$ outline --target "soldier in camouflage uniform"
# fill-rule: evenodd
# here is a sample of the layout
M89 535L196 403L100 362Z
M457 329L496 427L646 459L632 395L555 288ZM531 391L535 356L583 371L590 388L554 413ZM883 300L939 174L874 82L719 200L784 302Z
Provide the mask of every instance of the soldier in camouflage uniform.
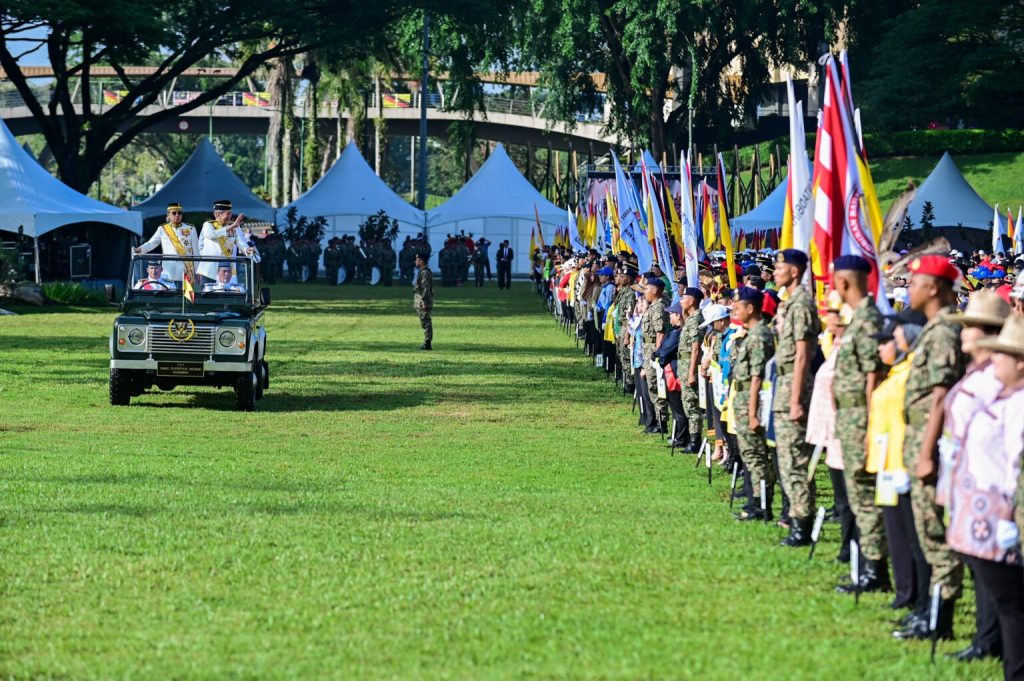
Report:
M328 247L323 255L325 274L329 285L337 285L338 272L340 265L340 247L337 239L333 238L329 242Z
M701 325L704 320L699 306L704 294L698 287L685 288L680 301L684 317L679 344L678 365L680 374L678 378L681 384L681 400L689 431L689 441L684 451L688 453L696 453L701 445L704 428L703 411L700 406L698 379L699 381L700 348L704 335Z
M813 480L808 481L809 466L814 447L806 442L807 421L813 384L811 361L816 352L821 328L814 301L808 289L801 283L808 264L808 255L796 249L786 249L777 254L774 281L784 298L775 317L778 340L776 355L776 381L772 410L774 414L776 449L782 486L790 501L790 532L781 544L794 547L809 545L815 506L815 488Z
M417 254L415 264L418 269L413 286L414 290L414 307L419 317L424 334L424 342L421 346L420 350L431 350L433 331L431 314L433 303L433 278L426 257L421 254Z
M766 440L765 425L761 421L760 391L766 372L766 365L774 354L774 339L771 331L760 317L764 294L756 289L746 286L737 288L733 296L733 316L743 324L744 328L733 336L733 343L730 349L731 367L731 379L734 390L732 411L742 461L749 471L753 493L750 505L735 517L740 520L772 520L771 496L774 485L771 457ZM760 482L764 481L767 498L763 500L765 511L761 511Z
M644 295L649 305L642 318L641 327L643 337L642 354L644 365L643 370L652 402L654 406L656 417L655 425L646 429L646 433L664 433L667 420L667 400L658 396L658 384L656 371L653 366L657 361L654 357L654 352L660 345L664 336L670 329L670 324L663 300L663 293L666 283L661 279L650 274L646 279Z
M629 344L629 320L632 315L637 303L637 296L633 288L636 272L628 263L620 268L616 283L618 287L615 299L616 348L623 377L623 389L626 394L632 394L635 389Z
M913 348L914 358L905 389L904 416L907 425L904 440L904 462L911 478L910 493L916 532L923 553L932 571L929 594L936 584L942 588L937 629L940 638L952 638L953 609L962 589L963 565L946 543L943 509L935 503L938 441L944 422L943 401L949 390L965 373L965 363L960 340L960 327L953 316L956 312L956 295L953 287L960 273L944 256L925 255L914 259L909 266L912 275L909 287L910 304L913 309L924 313L928 319ZM893 632L897 638L929 638L928 613L920 613L921 617L913 618L904 629Z
M875 476L866 471L866 444L870 396L884 375L884 366L878 353L878 344L873 335L881 331L884 320L868 290L868 277L871 271L871 264L861 256L847 255L835 259L833 263L833 287L854 312L837 352L833 392L836 409L836 431L841 443L847 493L859 536L860 558L859 583L836 586L838 592L846 593L889 590L887 548L881 509L875 505Z

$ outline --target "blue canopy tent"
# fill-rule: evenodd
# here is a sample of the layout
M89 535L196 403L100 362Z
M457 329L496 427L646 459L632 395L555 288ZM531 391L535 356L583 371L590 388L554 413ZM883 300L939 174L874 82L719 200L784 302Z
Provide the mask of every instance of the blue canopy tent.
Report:
M788 175L763 201L750 211L731 220L730 225L735 232L742 231L748 235L755 232L781 229L785 207L788 182Z

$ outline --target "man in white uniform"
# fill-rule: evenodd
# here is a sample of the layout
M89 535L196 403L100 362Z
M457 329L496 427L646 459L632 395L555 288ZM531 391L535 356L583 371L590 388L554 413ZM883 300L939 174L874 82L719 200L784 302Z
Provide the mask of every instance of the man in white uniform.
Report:
M256 250L249 245L244 236L241 226L244 215L238 215L232 222L232 205L230 200L221 200L214 204L213 215L214 219L204 223L200 236L201 256L232 257L240 253L253 258ZM205 278L201 283L210 283L205 280L217 280L217 262L201 262L197 269L199 274Z
M217 263L217 273L215 281L204 284L202 291L203 293L212 292L230 292L245 293L245 287L234 280L233 267L232 263L228 262Z
M168 204L167 213L167 222L159 227L148 241L132 250L137 254L148 253L160 245L164 255L176 255L184 257L193 257L200 254L199 242L196 229L193 225L183 222L182 208L180 203L175 202ZM184 272L192 272L192 263L179 261L168 260L165 264L163 275L167 279L180 283Z
M160 261L154 260L147 263L147 277L140 279L133 285L133 289L138 290L154 291L169 290L176 290L176 286L174 282L167 278Z

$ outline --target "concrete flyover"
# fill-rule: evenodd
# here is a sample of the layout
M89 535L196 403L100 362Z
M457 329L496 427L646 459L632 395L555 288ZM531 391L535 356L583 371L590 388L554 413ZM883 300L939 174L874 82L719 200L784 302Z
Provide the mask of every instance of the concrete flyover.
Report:
M603 115L598 113L581 117L571 132L563 123L552 123L543 117L543 105L528 100L487 97L483 113L477 111L471 119L477 138L505 143L563 150L575 150L583 154L599 155L605 153L617 140L603 133ZM223 96L214 106L204 105L180 115L162 120L147 128L148 132L206 134L212 129L213 134L266 135L272 113L267 106L244 104L252 101L251 93L234 92ZM419 131L419 95L411 94L397 107L393 98L383 100L389 103L378 107L374 96L368 101L367 113L370 118L382 118L386 123L386 136L416 136ZM0 116L15 135L39 133L38 123L20 97L14 93L5 93L0 98ZM440 95L428 95L428 136L447 138L450 124L467 119L463 113L445 110ZM336 104L327 102L316 117L326 137L341 124L342 130L350 113L346 111L338 112ZM161 96L160 103L147 106L137 116L145 118L167 110L181 93L172 91ZM295 107L294 116L303 117L302 107ZM81 114L81 103L75 102L76 111Z

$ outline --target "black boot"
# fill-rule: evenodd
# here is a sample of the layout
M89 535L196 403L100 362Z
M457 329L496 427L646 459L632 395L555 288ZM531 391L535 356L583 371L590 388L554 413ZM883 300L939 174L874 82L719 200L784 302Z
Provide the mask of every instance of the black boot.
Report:
M835 587L837 592L851 594L857 592L863 593L872 592L889 592L891 588L888 572L888 565L886 560L874 560L863 558L858 584L849 583Z
M801 519L793 518L790 520L789 535L779 543L784 546L795 547L807 546L811 544L811 535L812 523L810 519Z
M420 346L420 350L432 350L431 341L426 341Z
M902 640L926 640L931 638L932 634L929 628L929 614L919 614L904 628L893 632L893 637ZM948 640L954 638L953 625L953 617L955 605L955 600L940 600L935 634L939 640Z

